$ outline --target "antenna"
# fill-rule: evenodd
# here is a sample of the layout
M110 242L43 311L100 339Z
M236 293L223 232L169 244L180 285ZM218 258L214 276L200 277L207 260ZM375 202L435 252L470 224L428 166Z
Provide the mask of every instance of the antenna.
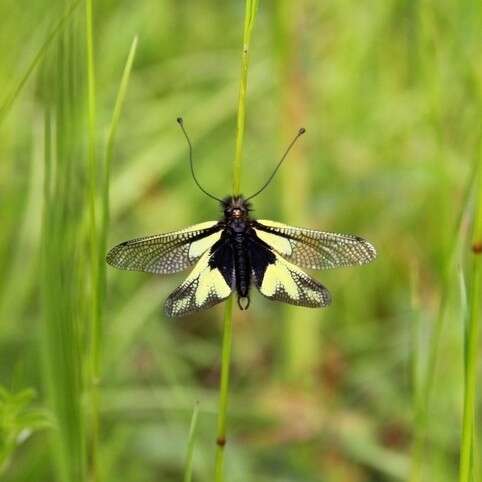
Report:
M271 175L262 187L256 192L252 195L245 199L247 201L255 197L261 193L270 183L290 151L300 136L304 134L307 131L303 128L300 128L298 132L287 148L281 159Z
M189 158L191 173L194 180L199 189L204 193L211 198L216 200L222 203L222 200L211 194L204 189L200 184L195 174L193 165L192 152L192 145L188 135L184 127L183 120L181 117L177 117L177 121L181 128L183 132L189 146Z

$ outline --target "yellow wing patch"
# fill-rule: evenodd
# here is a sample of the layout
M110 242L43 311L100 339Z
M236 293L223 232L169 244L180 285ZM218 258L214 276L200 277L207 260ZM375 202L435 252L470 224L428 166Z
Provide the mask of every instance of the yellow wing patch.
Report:
M209 262L211 254L207 250L201 257L189 275L181 285L167 298L165 306L165 311L168 316L181 316L198 311L198 310L208 308L226 299L231 293L231 288L227 283L220 271L216 268L211 268Z
M263 231L255 228L256 235L263 241L279 253L285 256L290 256L292 253L292 247L289 240L279 235Z
M189 257L191 260L195 260L208 250L220 239L221 235L221 230L198 240L192 242L189 247Z
M261 286L261 291L265 296L272 297L281 289L285 290L287 295L294 300L298 300L300 296L297 286L288 267L283 264L277 262L274 264L268 265L264 275L263 282Z
M331 301L331 297L329 291L322 285L313 279L295 265L290 263L275 253L275 262L268 265L262 277L253 273L256 284L261 294L273 300L306 307L323 307L329 305Z

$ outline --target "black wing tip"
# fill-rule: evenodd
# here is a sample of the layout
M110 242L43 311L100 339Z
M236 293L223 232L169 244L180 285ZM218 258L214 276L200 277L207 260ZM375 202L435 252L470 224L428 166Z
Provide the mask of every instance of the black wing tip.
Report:
M376 259L377 255L377 251L373 244L364 238L360 236L356 235L352 235L354 240L355 240L362 245L365 249L365 251L366 257L361 259L359 264L366 264L371 262Z
M127 244L127 240L115 246L108 251L105 257L105 261L110 265L115 267L119 267L116 263L116 258L118 253L120 249L121 248Z
M128 240L120 243L115 246L109 250L105 257L105 261L110 265L120 269L128 269L128 268L119 263L117 257L118 259L118 254L123 250L121 249L131 244L132 240Z

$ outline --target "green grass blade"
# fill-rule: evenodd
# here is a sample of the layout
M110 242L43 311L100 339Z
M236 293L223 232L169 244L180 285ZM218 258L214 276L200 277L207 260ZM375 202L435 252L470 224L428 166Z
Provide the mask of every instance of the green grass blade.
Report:
M100 421L99 406L100 358L102 331L99 264L99 231L97 221L98 169L96 147L96 92L93 23L93 0L85 0L85 43L87 86L87 146L88 168L88 202L89 224L90 264L91 298L90 308L90 345L89 358L90 378L89 382L90 388L89 453L89 476L93 482L99 481L98 464Z
M82 335L80 321L79 301L83 296L81 279L83 275L81 259L81 222L70 213L82 202L82 193L75 182L78 166L73 161L79 157L79 145L75 143L78 115L80 110L78 98L72 83L73 65L77 63L77 55L74 49L70 49L69 36L65 34L58 42L56 63L43 87L47 101L44 125L45 138L44 197L44 206L41 260L43 323L42 330L44 377L48 390L50 405L56 420L53 450L58 465L58 479L62 482L82 482L85 476L85 441L83 408L81 403L83 390Z
M102 198L102 217L100 229L100 237L98 261L99 261L99 274L101 279L99 287L101 291L101 304L103 304L105 291L106 275L105 252L106 252L107 232L109 224L109 198L110 172L117 130L125 99L138 43L138 37L135 36L131 45L123 72L118 92L115 103L107 139L104 163Z
M199 404L197 401L193 410L190 427L188 441L186 459L185 467L184 482L191 482L192 478L193 464L194 449L195 445L197 428L197 423L199 411Z
M82 1L81 0L74 1L62 17L48 34L45 40L34 57L23 75L15 86L5 99L0 106L0 126L4 119L28 80L35 69L39 65L48 49L52 43L63 29L77 7Z
M475 455L480 453L479 448L474 445L478 439L476 435L477 425L477 415L476 411L477 403L477 371L480 348L479 344L482 276L482 154L479 150L477 154L477 187L473 229L471 261L472 268L471 283L469 291L469 310L465 335L464 367L465 365L463 420L460 456L460 463L459 482L471 482L474 478L474 468L478 468L479 464L475 460Z
M476 166L469 174L464 191L463 200L452 233L442 269L443 277L440 298L428 350L425 373L420 374L421 379L416 387L414 399L414 440L412 450L412 461L410 482L420 482L427 441L431 399L435 379L437 363L444 324L450 306L449 299L454 284L456 261L464 239L463 227L470 208L477 177ZM413 361L416 366L421 362L420 356L415 355ZM462 313L464 308L462 303Z
M92 0L86 0L86 10L85 14L86 22L86 60L87 82L87 107L88 129L88 171L89 193L88 203L89 207L91 258L92 306L91 344L92 380L94 385L99 375L100 341L101 332L100 319L100 309L98 295L98 264L97 260L98 254L98 234L96 210L97 198L97 175L96 134L96 103L95 80L94 48L93 31L93 9Z

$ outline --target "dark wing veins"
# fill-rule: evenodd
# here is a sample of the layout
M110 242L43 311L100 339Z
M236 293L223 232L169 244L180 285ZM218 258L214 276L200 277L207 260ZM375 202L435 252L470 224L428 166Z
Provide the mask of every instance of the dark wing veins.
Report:
M124 242L111 249L107 255L106 260L109 264L118 268L128 270L149 272L157 274L163 274L179 272L191 266L208 250L219 240L224 224L220 222L211 221L194 225L182 230L168 233L138 238Z
M267 220L252 221L252 223L257 235L287 260L302 267L316 269L327 269L331 268L364 264L373 260L376 256L376 250L369 242L359 236L319 231L291 226Z

